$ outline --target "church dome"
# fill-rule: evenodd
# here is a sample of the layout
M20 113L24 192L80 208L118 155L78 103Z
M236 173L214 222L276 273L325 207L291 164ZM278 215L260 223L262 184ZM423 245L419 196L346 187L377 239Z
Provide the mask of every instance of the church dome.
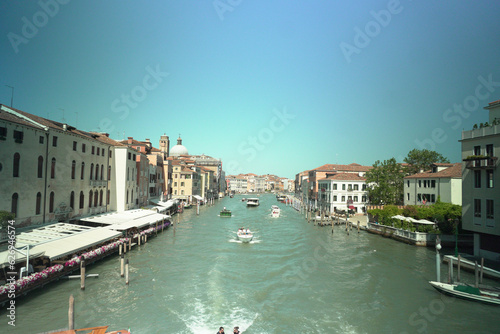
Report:
M182 145L182 139L179 137L177 141L177 145L173 146L171 150L169 155L172 156L188 155L188 151L186 147Z

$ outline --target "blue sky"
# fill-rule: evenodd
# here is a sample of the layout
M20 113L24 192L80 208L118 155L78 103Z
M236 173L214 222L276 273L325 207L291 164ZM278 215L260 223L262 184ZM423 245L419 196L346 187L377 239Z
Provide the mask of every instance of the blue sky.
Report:
M317 0L303 1L282 0L114 1L95 2L43 0L17 2L4 0L0 5L0 103L10 105L11 89L4 85L14 86L14 108L67 123L85 130L109 132L113 139L132 137L139 140L150 139L157 146L161 134L169 134L173 146L179 134L191 154L206 154L222 159L227 172L271 173L286 177L328 163L372 165L375 161L395 157L400 161L414 148L434 149L455 162L460 161L460 138L462 130L487 120L487 112L483 108L489 102L500 99L500 1L358 1L354 2Z

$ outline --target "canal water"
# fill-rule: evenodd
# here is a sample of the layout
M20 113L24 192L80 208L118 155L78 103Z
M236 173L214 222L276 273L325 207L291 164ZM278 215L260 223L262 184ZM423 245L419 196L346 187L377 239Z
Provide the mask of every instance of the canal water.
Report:
M198 216L194 207L173 218L176 225L126 255L130 262L130 286L119 275L119 256L113 256L86 269L88 273L99 274L99 278L87 278L86 291L80 291L79 280L57 282L16 301L16 327L8 326L5 308L1 312L0 333L40 333L67 327L69 295L75 295L76 328L107 325L113 330L130 328L132 333L215 333L221 325L229 334L236 325L246 334L259 333L500 333L500 308L442 296L427 283L435 278L435 250L411 246L364 232L352 231L348 236L344 227L319 227L307 222L299 212L276 201L274 195L261 195L259 208L247 208L240 196L220 200L213 206L203 206ZM235 233L239 227L247 227L256 232L254 240L246 244L236 241ZM272 204L282 207L282 217L270 218ZM233 211L233 218L222 218L217 215L224 206ZM462 273L463 278L473 283L473 275ZM446 279L446 269L443 265L441 276Z

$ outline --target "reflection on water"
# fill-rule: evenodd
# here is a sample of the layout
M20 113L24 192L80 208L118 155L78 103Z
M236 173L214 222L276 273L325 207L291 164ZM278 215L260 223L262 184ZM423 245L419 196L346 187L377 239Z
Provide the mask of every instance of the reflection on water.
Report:
M249 209L239 196L224 199L213 206L203 206L197 216L195 210L187 210L176 218L175 231L171 228L127 254L130 264L130 285L126 286L119 273L119 260L117 256L88 267L86 272L99 274L100 278L87 280L85 292L80 290L78 281L60 281L30 295L16 303L16 329L7 325L4 309L1 313L0 332L39 333L67 326L67 304L70 293L75 296L76 327L110 325L110 329L131 328L133 333L214 333L223 325L229 334L235 325L246 334L259 333L341 333L500 332L498 321L500 310L494 307L455 299L446 300L427 283L435 277L435 254L433 249L419 248L363 232L347 235L342 227L336 227L332 235L330 227L316 227L291 208L277 202L272 195L260 196L261 206ZM250 244L237 240L235 233L242 225L256 233ZM282 216L273 219L269 214L272 204L280 206ZM217 217L224 205L234 213L231 218ZM472 275L463 272L464 279L474 280ZM423 309L433 313L422 315ZM444 265L442 277L447 277Z

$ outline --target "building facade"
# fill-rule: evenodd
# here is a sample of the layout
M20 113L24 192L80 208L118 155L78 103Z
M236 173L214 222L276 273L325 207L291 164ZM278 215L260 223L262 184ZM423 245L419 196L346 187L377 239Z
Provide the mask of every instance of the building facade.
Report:
M336 173L319 180L318 181L319 196L318 203L318 207L325 208L331 213L341 211L353 210L356 213L365 213L367 204L366 179L361 175L354 173Z

